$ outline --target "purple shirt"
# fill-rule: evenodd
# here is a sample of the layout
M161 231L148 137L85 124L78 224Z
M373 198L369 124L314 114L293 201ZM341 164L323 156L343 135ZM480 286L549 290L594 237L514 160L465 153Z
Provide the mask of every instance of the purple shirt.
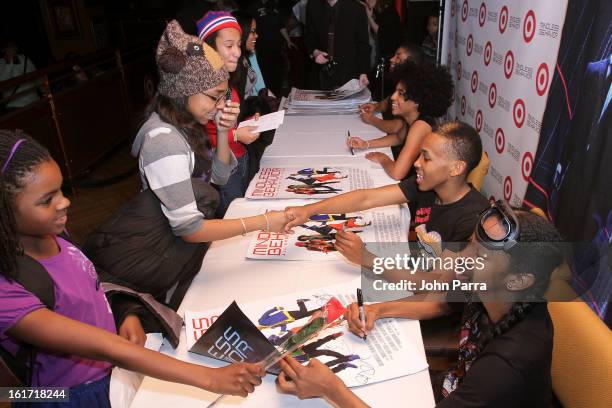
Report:
M46 269L54 282L55 288L55 312L78 321L92 325L116 334L114 321L110 307L102 290L97 288L97 275L93 265L80 250L68 242L58 237L56 241L61 251L55 256L39 261ZM62 386L69 387L98 380L110 374L112 364L65 354L53 353L38 349L32 384L32 386ZM18 349L18 344L6 335L6 331L16 324L22 318L29 313L45 307L37 297L26 290L18 283L10 282L0 274L0 344L14 354Z

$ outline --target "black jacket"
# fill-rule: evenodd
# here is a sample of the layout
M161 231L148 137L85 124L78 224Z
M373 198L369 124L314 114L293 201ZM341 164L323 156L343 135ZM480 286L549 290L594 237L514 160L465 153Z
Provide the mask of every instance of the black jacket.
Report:
M358 78L360 74L367 74L370 70L370 51L367 16L363 5L353 0L338 0L334 7L336 15L335 36L333 57L339 64L332 79L332 86L339 86L353 78ZM326 0L309 0L306 11L305 39L307 50L310 56L315 49L329 53L328 44L328 32L332 9Z

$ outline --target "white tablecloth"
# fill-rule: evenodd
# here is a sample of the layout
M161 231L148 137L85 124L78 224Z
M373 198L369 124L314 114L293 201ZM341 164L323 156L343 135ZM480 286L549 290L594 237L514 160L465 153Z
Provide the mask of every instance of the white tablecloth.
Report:
M360 272L359 268L344 261L314 262L248 260L244 258L250 238L250 234L244 237L240 236L213 243L204 260L201 272L196 276L179 310L180 315L187 309L198 310L226 306L234 299L242 303L305 289L321 287L354 279ZM409 398L410 407L431 407L435 405L428 372L425 370L416 374L353 389L363 399L373 407L398 407L398 398ZM147 377L143 382L132 404L132 408L175 407L204 407L216 398L215 394L188 386L170 383ZM235 406L246 407L329 407L325 401L318 399L300 401L297 397L278 394L275 388L273 376L268 375L261 386L247 398L226 397L216 406L223 407ZM160 349L164 353L183 360L214 366L222 365L218 361L187 352L184 331L177 351L166 345ZM234 218L258 214L261 203L239 198L230 205L226 218ZM419 321L401 320L401 325L413 344L424 354ZM286 200L287 205L298 205L306 201L300 200Z
M283 124L276 131L273 143L267 147L262 159L262 166L300 165L305 164L311 165L328 164L338 165L364 162L363 156L369 152L378 151L391 155L391 148L364 150L355 150L355 155L352 155L346 143L348 130L352 136L360 137L366 140L370 140L384 135L384 133L369 125L362 122L358 115L330 115L328 116L286 116ZM380 169L380 165L374 163L372 167Z

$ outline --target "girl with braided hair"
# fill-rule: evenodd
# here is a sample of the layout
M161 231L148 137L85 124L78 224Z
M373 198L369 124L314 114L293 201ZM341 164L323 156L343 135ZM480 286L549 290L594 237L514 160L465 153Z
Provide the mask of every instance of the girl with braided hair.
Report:
M501 200L482 213L469 245L460 255L483 259L483 267L466 272L471 282L487 284L487 289L466 293L459 343L459 354L456 367L444 375L443 384L439 387L433 382L438 407L545 407L551 405L551 369L553 328L543 295L548 287L551 273L564 261L560 235L548 221L530 213L512 210ZM340 407L366 407L367 405L354 394L325 366L314 361L304 368L288 357L281 364L283 371L278 379L280 391L296 394L300 398L323 396L328 398ZM360 321L357 304L350 305L346 315L351 332L361 337L373 327L376 319L394 317L426 320L452 313L453 303L459 301L456 295L450 292L435 300L425 294L397 301L379 303L365 306L365 324Z
M15 359L25 368L26 374L19 378L25 385L36 387L70 387L69 401L61 406L76 407L109 407L109 383L112 366L116 365L164 380L188 384L219 393L245 396L261 383L264 368L251 364L236 364L217 369L186 363L147 349L137 344L131 336L118 336L112 313L99 282L95 268L80 250L59 235L64 231L70 202L62 193L62 176L59 168L47 150L30 137L20 132L0 130L0 352L1 362L16 369ZM45 271L51 283L54 299L52 307L39 290L25 283L28 279L24 275L33 273L32 263L38 264ZM50 407L58 404L41 402L37 406ZM0 364L0 376L5 379L4 364Z

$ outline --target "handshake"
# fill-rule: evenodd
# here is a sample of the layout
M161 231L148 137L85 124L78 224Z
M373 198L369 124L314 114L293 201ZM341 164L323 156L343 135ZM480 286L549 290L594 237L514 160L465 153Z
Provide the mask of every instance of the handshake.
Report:
M314 213L308 206L294 206L285 208L285 210L273 211L266 212L269 222L268 231L289 234L294 234L293 228L305 224ZM363 242L359 235L354 232L340 230L335 233L335 240L334 245L336 250L350 262L359 265L370 265L374 256L366 250Z

